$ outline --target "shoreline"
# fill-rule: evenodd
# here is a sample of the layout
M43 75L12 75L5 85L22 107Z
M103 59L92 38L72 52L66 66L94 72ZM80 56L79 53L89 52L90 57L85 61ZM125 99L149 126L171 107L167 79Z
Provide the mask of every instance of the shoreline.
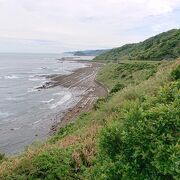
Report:
M95 62L87 61L85 62L90 65L86 67L80 68L76 70L72 73L68 75L56 75L49 77L52 80L47 84L49 85L41 88L52 88L58 86L62 86L71 89L75 88L82 89L87 89L82 94L80 99L72 108L68 108L66 112L61 116L56 115L58 117L55 122L51 127L49 133L50 136L54 135L59 129L65 126L70 123L74 122L74 121L80 114L84 112L88 112L93 106L96 101L99 97L103 97L107 96L108 92L108 89L103 85L96 80L96 76L98 72L98 70L105 64ZM83 61L77 61L81 63L85 63Z
M46 112L37 115L33 114L25 121L15 121L9 125L4 125L4 129L2 135L1 152L9 156L23 153L25 149L29 147L33 144L37 142L43 143L52 135L56 133L59 128L64 126L70 122L73 122L82 112L86 112L91 109L94 103L98 97L103 97L107 95L107 92L105 88L98 84L95 80L96 75L98 71L103 64L85 60L84 61L74 60L73 58L69 59L71 62L75 61L83 64L78 66L72 71L70 67L69 73L59 74L43 75L47 80L47 84L43 84L36 88L35 94L45 97L49 100L53 92L62 94L57 97L53 95L55 107L56 109L51 110L50 105L51 105L50 101L44 103L48 108ZM47 90L48 94L42 89ZM62 98L59 100L59 96Z

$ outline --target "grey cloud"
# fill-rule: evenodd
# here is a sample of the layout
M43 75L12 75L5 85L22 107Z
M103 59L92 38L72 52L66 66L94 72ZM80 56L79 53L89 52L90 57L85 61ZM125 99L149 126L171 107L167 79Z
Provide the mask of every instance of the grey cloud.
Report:
M173 28L180 26L180 22L176 16L179 16L180 0L111 0L32 0L0 0L0 38L7 39L0 42L0 51L19 51L22 46L22 51L47 51L51 52L60 51L64 51L64 49L82 49L108 47L119 46L126 43L142 40L148 36L150 36L164 29ZM12 46L12 44L17 44L17 46Z

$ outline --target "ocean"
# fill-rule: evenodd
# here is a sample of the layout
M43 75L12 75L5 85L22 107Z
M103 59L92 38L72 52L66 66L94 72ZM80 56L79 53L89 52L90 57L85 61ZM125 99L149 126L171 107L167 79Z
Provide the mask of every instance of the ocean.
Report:
M1 53L0 56L0 153L15 154L21 152L25 147L36 141L46 140L51 126L59 118L55 117L60 114L62 115L67 109L77 103L79 99L79 95L77 91L70 91L69 89L62 87L57 87L46 89L41 89L40 92L37 88L49 81L46 77L47 75L62 74L62 75L72 73L72 71L86 66L86 63L79 63L76 61L65 61L61 62L57 59L63 58L63 54L29 54Z

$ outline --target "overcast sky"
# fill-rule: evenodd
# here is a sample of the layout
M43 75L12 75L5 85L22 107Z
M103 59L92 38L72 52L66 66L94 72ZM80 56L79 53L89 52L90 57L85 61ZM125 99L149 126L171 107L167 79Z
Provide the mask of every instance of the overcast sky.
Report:
M173 28L180 28L180 0L0 0L0 52L49 52L49 53L73 50L108 48L120 46L127 43L136 42L146 39L148 37Z

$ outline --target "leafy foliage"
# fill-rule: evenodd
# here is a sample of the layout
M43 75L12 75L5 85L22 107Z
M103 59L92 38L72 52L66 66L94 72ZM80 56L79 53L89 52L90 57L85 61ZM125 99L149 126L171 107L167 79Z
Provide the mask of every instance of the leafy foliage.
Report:
M180 55L180 29L174 29L169 31L168 31L155 36L148 39L140 43L128 44L118 48L113 49L98 56L93 60L110 60L116 61L125 59L134 60L155 60L170 59L174 59L179 57Z
M27 161L26 160L21 163L21 166L16 167L16 168L12 174L8 174L4 179L14 179L23 180L27 179L31 180L38 179L52 180L61 179L76 179L75 166L74 168L75 163L72 157L71 158L71 154L70 150L66 151L62 149L58 148L52 148L42 152L42 153L34 157L31 162Z
M5 155L1 153L0 154L0 162L3 160Z
M180 78L180 64L176 69L171 72L172 77L176 80L179 80Z
M72 123L67 124L65 127L60 128L60 130L49 140L51 143L55 143L57 140L61 139L69 134L73 132L74 124Z
M180 177L179 167L180 147L179 137L178 135L180 131L180 114L179 110L180 100L180 82L173 82L162 88L156 96L152 97L145 97L140 100L135 102L133 101L127 102L120 111L124 116L123 122L117 118L115 122L103 130L100 139L100 158L96 161L100 161L94 169L94 179L109 179L179 179ZM109 158L110 168L107 171L107 161ZM96 170L100 168L100 172Z
M101 109L99 108L103 105L102 104L106 102L106 99L104 98L99 98L96 102L93 107L94 111L95 110Z
M67 178L72 179L73 175L73 171L70 171L72 165L73 168L73 166L72 161L67 154L63 153L61 149L58 149L54 148L56 149L51 149L47 151L44 152L35 158L33 162L35 167L36 167L36 172L33 173L32 178L33 179L38 179L36 178L45 179L49 179L47 180L56 179L63 179Z
M112 88L112 91L111 89L110 94L118 92L118 91L123 89L125 87L124 84L123 84L119 82Z

